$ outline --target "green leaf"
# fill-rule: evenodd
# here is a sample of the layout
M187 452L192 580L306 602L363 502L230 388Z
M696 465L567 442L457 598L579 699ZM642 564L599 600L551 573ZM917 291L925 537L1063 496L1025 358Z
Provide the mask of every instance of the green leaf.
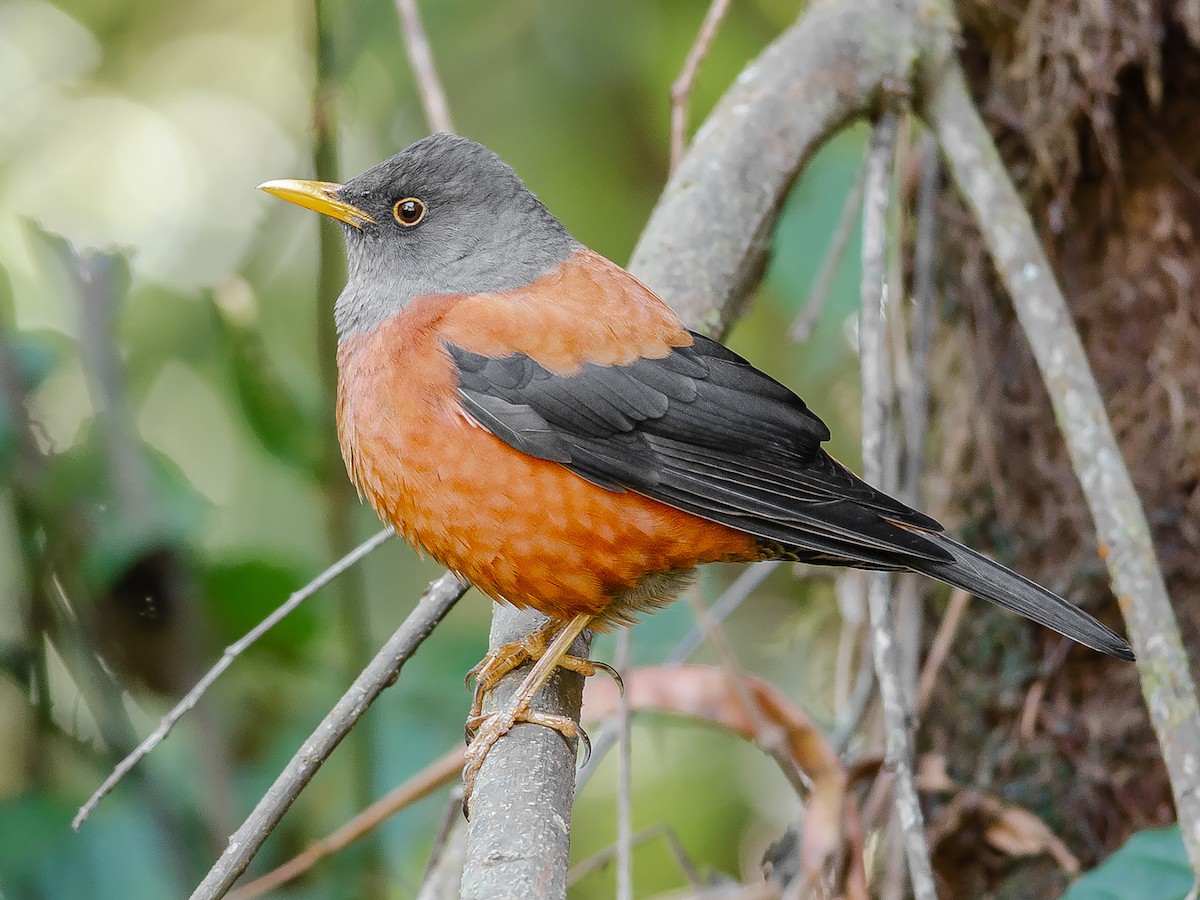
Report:
M1099 866L1084 875L1064 894L1061 900L1183 900L1193 888L1194 882L1178 825L1138 832Z

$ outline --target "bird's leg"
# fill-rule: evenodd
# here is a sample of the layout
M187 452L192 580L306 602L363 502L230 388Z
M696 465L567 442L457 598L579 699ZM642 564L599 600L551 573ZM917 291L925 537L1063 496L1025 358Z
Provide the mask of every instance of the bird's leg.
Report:
M489 652L466 676L468 684L473 677L475 681L472 704L467 721L468 741L473 735L472 723L481 720L483 699L502 679L515 669L529 662L536 662L544 656L553 637L563 626L563 621L549 618L545 623L518 640L504 644ZM558 661L558 666L575 672L584 677L590 677L599 669L607 672L621 685L621 679L614 669L606 664L583 658L565 655Z
M517 723L524 722L542 725L558 731L568 740L586 736L576 722L569 717L531 710L531 701L553 672L567 660L592 664L568 655L572 643L588 626L595 617L586 613L574 617L563 627L545 649L503 710L486 715L478 714L467 722L468 733L475 732L468 749L463 773L465 810L473 790L475 779L488 753L497 741ZM574 670L581 671L573 665L567 665Z

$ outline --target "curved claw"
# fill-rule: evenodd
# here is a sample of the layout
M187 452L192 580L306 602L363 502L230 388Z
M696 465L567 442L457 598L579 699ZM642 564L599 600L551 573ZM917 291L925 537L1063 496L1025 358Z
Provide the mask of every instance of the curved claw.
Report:
M592 756L592 743L588 734L581 726L577 726L577 732L580 743L583 745L584 755L581 767L586 767Z
M596 660L587 660L596 669L602 671L612 678L617 687L620 696L624 696L625 688L623 679L617 669L610 665Z
M465 741L468 746L472 743L479 729L490 716L483 714L469 716L465 721L464 730Z

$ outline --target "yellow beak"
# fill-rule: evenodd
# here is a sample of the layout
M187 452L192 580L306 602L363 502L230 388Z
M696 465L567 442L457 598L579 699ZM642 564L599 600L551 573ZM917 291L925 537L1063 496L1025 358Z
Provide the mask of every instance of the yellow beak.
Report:
M264 182L258 186L259 189L285 200L329 216L359 229L366 223L376 224L376 220L369 214L363 210L339 199L337 193L343 186L335 183L287 179Z

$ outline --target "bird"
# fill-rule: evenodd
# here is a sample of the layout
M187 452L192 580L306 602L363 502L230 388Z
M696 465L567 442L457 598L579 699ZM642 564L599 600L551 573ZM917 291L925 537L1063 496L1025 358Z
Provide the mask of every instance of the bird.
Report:
M581 632L622 626L675 600L703 563L776 559L926 575L986 599L1104 654L1133 661L1129 642L1067 600L947 536L939 522L866 483L822 448L831 431L798 395L716 340L687 328L671 307L630 273L579 242L500 157L481 143L436 132L343 184L291 179L264 182L262 191L336 219L345 233L348 279L334 307L338 344L337 432L349 478L386 524L495 601L541 612L547 623L525 639L496 649L476 667L465 781L468 794L490 748L519 721L546 725L571 738L581 734L572 720L532 709L531 698L558 665L591 675L598 665L567 652ZM482 697L509 670L535 662L506 708L484 717Z

